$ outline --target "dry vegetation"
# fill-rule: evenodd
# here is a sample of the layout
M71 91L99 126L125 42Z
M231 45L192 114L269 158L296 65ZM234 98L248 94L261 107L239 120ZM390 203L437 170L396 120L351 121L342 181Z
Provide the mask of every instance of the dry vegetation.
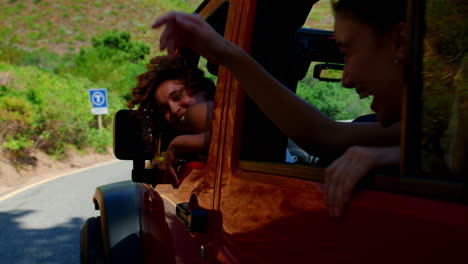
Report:
M151 43L155 40L155 35L150 26L151 22L160 15L170 10L179 10L191 12L202 0L168 0L164 1L152 0L98 0L92 1L82 0L6 0L0 3L1 16L0 25L1 31L10 32L10 38L16 38L22 47L32 49L43 47L59 53L78 51L80 47L89 45L91 37L102 33L107 30L116 28L120 31L130 31L135 39Z
M179 10L191 13L203 0L99 0L92 1L86 0L5 0L0 2L0 16L4 19L0 19L0 32L8 32L8 38L16 38L21 47L29 49L34 49L42 47L61 54L68 52L77 52L81 46L89 46L91 37L102 33L107 30L114 29L131 32L133 38L148 43L155 43L156 35L150 27L151 22L160 15L171 10ZM322 0L317 3L310 15L306 25L313 28L332 29L333 19L330 13L330 0Z
M114 102L111 111L124 106L125 97L122 91L128 92L136 75L144 68L144 60L135 64L113 59L104 60L93 57L94 52L79 55L80 50L91 46L91 38L115 29L119 32L130 32L132 41L146 42L153 49L149 54L156 54L157 34L149 27L154 19L166 12L173 10L192 12L204 0L14 0L5 0L0 2L0 65L0 121L4 126L0 126L0 194L22 185L30 183L32 179L39 179L96 162L113 159L113 155L101 150L109 144L111 116L105 117L106 131L97 133L92 120L83 125L73 121L71 117L75 115L81 116L80 121L89 117L89 108L85 97L88 88L105 87L109 90L110 101ZM306 23L306 27L325 29L332 29L333 20L330 14L329 0L322 0L315 6ZM66 127L74 131L85 130L85 134L91 135L88 140L74 134L70 131L61 131L72 139L82 139L83 143L69 142L61 143L53 148L40 143L47 139L54 144L63 139L55 135L55 130L44 133L43 128L54 127L62 128ZM75 98L79 103L69 99L58 103L47 96L52 94L61 94L63 98ZM63 104L73 105L72 114L67 114L59 109L68 109ZM14 109L27 110L28 115L16 115ZM44 115L46 109L51 113L40 120L36 120L37 116ZM4 125L17 128L16 136L12 135L14 131ZM68 117L63 120L57 117L64 114ZM78 65L80 55L83 63Z

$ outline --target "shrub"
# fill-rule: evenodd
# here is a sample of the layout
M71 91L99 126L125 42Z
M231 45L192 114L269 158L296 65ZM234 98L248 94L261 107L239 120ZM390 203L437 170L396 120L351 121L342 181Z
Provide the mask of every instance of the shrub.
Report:
M55 53L50 52L43 48L31 51L22 51L17 63L24 66L35 66L42 69L52 72L57 72L58 69L61 68L63 62L62 57Z
M0 98L0 144L2 151L8 154L13 163L17 164L27 160L29 149L35 144L31 138L32 131L34 130L34 114L32 105L25 99L20 97L6 96Z
M112 142L112 133L108 130L101 130L101 131L95 128L93 128L89 130L88 137L88 141L90 146L98 153L107 153L108 151L109 146L111 146Z
M9 135L10 137L10 141L14 139L18 139L20 134L27 134L27 132L32 130L34 126L33 122L34 118L33 106L26 99L19 97L10 96L0 97L0 144L3 144Z
M137 41L131 41L131 36L129 32L120 32L116 30L111 30L113 31L108 31L101 36L96 36L91 39L92 47L97 50L99 55L100 59L112 58L116 60L128 60L132 62L137 62L140 60L144 59L146 55L148 55L150 51L150 47L145 43ZM83 53L87 51L87 48L82 50Z
M72 145L79 149L91 146L102 152L110 145L111 137L110 131L111 117L116 110L124 107L125 103L118 94L109 94L109 116L104 116L104 128L99 137L91 132L96 125L95 117L89 112L91 107L88 97L88 89L98 87L87 79L70 76L61 76L32 67L19 67L0 64L0 70L12 72L15 77L14 85L7 88L4 96L0 96L0 116L1 128L0 133L3 139L0 143L5 149L17 151L25 151L32 145L52 155L59 157L67 145ZM7 133L13 136L7 139ZM109 139L102 139L108 135Z
M308 75L298 86L296 91L299 96L314 106L319 110L329 117L336 120L345 120L354 119L359 116L371 113L370 106L370 99L359 100L354 91L350 89L343 89L339 83L321 82Z
M30 150L33 145L33 141L29 139L24 135L20 135L16 138L9 134L6 139L1 146L5 153L12 163L15 166L19 167L25 164L31 165L35 165L37 160L36 158L30 155Z
M4 62L14 63L16 62L18 57L20 56L21 52L17 47L19 42L17 37L15 36L13 28L7 27L0 27L0 61L6 61Z
M80 76L90 80L100 87L107 88L110 94L118 94L125 100L129 100L130 90L135 84L135 79L137 75L146 70L145 67L146 61L142 60L149 54L149 46L143 43L131 41L130 34L126 32L111 31L104 34L104 35L92 38L92 46L87 48L81 49L80 53L72 59L73 64L63 68L61 73L68 73L76 76Z

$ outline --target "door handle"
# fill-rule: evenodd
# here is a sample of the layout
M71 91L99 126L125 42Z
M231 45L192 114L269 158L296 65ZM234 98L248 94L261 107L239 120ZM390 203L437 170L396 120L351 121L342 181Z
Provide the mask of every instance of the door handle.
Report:
M186 226L189 232L198 233L208 233L208 215L206 210L199 208L193 209L189 209L189 203L185 202L186 203L181 203L177 204L176 209L176 215L179 220Z

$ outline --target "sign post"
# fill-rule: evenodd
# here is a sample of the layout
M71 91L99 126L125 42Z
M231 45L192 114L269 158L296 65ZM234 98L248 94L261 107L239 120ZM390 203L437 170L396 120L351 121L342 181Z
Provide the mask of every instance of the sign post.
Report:
M98 126L99 130L102 130L102 115L104 114L108 114L108 107L107 90L103 88L99 89L89 89L89 98L92 105L91 112L92 114L97 115L98 121Z

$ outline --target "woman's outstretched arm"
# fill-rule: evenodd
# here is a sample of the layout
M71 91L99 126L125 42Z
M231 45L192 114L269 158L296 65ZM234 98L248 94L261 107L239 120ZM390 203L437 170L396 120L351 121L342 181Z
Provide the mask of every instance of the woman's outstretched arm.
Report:
M246 92L272 121L291 139L307 151L314 155L329 154L339 155L352 145L371 146L393 146L399 144L399 124L385 129L376 123L342 123L333 121L285 87L260 66L252 57L239 47L225 39L215 31L198 15L179 13L169 13L156 21L153 25L154 29L166 25L160 39L160 49L167 49L170 55L174 55L179 48L190 48L197 52L211 62L220 64L228 68L236 77Z

